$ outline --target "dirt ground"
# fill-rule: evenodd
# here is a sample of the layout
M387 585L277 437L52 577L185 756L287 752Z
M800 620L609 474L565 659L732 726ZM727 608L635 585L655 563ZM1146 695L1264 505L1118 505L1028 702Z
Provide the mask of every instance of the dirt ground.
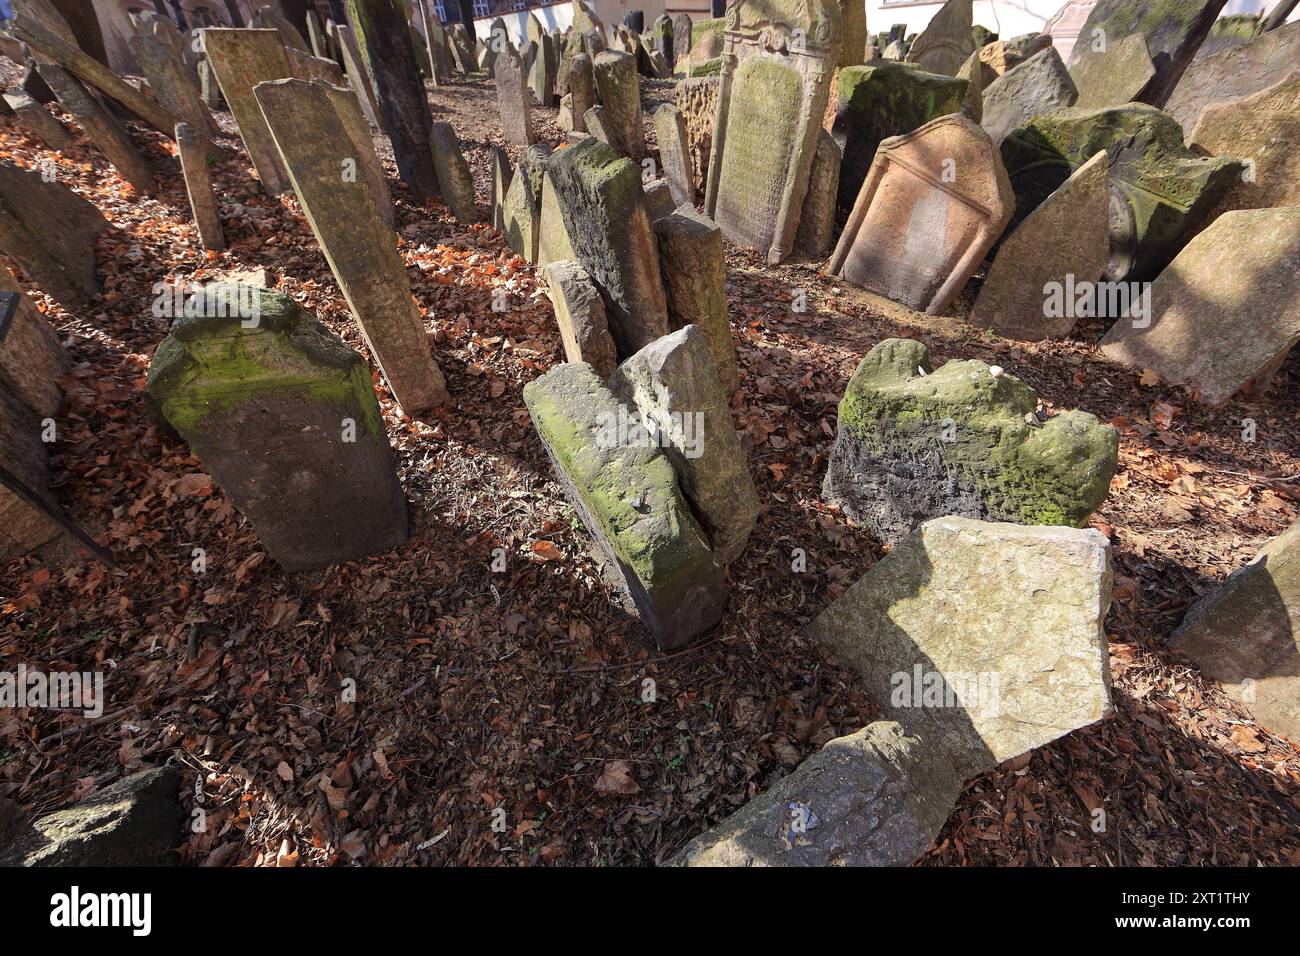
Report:
M54 158L62 181L98 204L115 227L99 244L103 309L77 317L37 294L75 359L51 462L58 498L70 516L115 551L123 567L114 573L77 552L52 568L31 557L0 568L0 660L49 669L106 671L104 716L94 720L37 710L0 712L0 792L37 813L59 808L126 772L172 759L184 770L184 802L196 825L180 851L188 865L367 864L618 865L658 863L771 784L832 737L857 730L878 712L852 675L801 637L800 629L881 557L881 546L820 498L841 393L858 361L883 337L919 337L938 361L971 357L998 364L1037 388L1046 413L1080 406L1121 429L1120 464L1109 498L1091 522L1114 542L1115 598L1108 620L1115 716L974 779L921 865L1159 865L1300 864L1300 757L1292 743L1269 734L1164 646L1189 603L1300 515L1300 441L1296 421L1300 361L1292 357L1268 393L1212 412L1099 356L1100 325L1083 324L1068 341L1018 345L963 324L971 289L949 317L924 317L826 277L813 262L768 268L756 254L729 249L727 291L742 380L733 409L764 509L744 555L729 568L731 606L718 628L695 647L665 655L644 644L637 623L616 609L556 484L522 402L521 387L563 358L554 319L534 273L488 225L459 226L443 206L413 207L386 154L411 286L428 319L456 407L422 422L402 417L379 390L412 514L412 540L399 550L311 575L284 575L187 448L162 436L142 404L146 368L169 323L151 314L155 283L201 281L225 271L266 266L275 282L364 354L364 344L294 198L268 200L257 187L236 136L216 176L231 249L215 256L200 249L168 141L135 125L137 138L165 168L157 196L136 197L83 138L62 158L41 148L11 119L0 119L0 154L27 169ZM432 113L458 129L487 211L500 121L491 81L455 82L431 92ZM559 144L554 109L535 110L540 137ZM505 289L510 311L492 311L493 290ZM206 549L207 571L192 571L193 548ZM1242 418L1257 422L1256 440L1242 441ZM493 548L506 549L506 569L492 571ZM795 549L806 553L806 571L792 571ZM800 289L808 311L791 311Z

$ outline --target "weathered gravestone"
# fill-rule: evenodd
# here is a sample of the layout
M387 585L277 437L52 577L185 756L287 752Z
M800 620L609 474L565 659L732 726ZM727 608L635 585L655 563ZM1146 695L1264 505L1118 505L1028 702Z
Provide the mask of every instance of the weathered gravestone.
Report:
M47 109L24 92L4 93L4 99L17 118L31 128L49 148L58 151L67 149L72 143L71 137L65 128Z
M702 193L705 186L712 142L719 79L714 76L682 80L677 83L674 94L674 102L685 121L688 134L689 150L694 185L697 193Z
M1068 64L1072 59L1072 51L1096 0L1068 0L1048 19L1043 28L1043 34L1049 36L1058 52ZM1084 42L1092 42L1090 37Z
M305 571L390 550L407 540L407 510L365 360L286 296L253 287L217 283L202 288L157 351L149 368L148 390L154 404L191 447L240 512L250 520L270 555L287 571Z
M22 401L31 410L36 421L52 417L57 413L62 401L62 390L58 383L70 367L70 362L56 331L25 294L8 269L0 266L0 389Z
M571 260L559 260L547 264L543 270L548 292L560 332L567 362L587 362L602 380L608 379L617 366L616 353L600 295L590 277L578 262Z
M548 173L543 173L538 228L538 242L537 265L542 266L555 261L577 260L577 256L565 225L559 197Z
M1048 47L1001 75L982 91L982 114L981 125L997 145L1024 122L1033 117L1059 108L1073 106L1078 92L1055 48Z
M1269 542L1250 563L1204 594L1189 611L1171 639L1169 646L1193 660L1205 675L1220 682L1229 696L1241 703L1265 729L1300 743L1300 618L1300 521Z
M1202 112L1212 104L1231 100L1256 93L1285 79L1295 70L1300 53L1300 22L1294 22L1265 33L1245 44L1196 60L1188 69L1168 100L1166 109L1189 131L1194 127Z
M654 229L658 243L661 272L666 296L670 328L679 329L688 325L697 326L708 341L715 371L725 395L731 395L737 387L737 360L731 334L725 290L725 251L721 233L717 225L689 205L683 205L674 211L654 220Z
M541 162L533 161L536 157L545 157L547 148L539 146L523 152L506 191L502 204L503 230L509 246L531 264L537 264L540 241L540 209L545 169Z
M830 250L835 228L837 196L842 165L840 148L830 133L823 129L818 134L816 151L809 178L809 185L796 236L795 247L798 252L815 260L825 259Z
M218 251L225 249L225 237L221 222L219 208L212 186L203 136L192 125L181 123L176 127L175 138L188 197L198 234L203 248Z
M1030 34L1010 39L993 41L983 46L978 50L977 59L981 67L981 76L984 86L991 84L996 79L1037 53L1052 46L1051 38L1044 34Z
M831 274L910 307L937 315L942 312L973 274L1013 214L1014 197L997 151L987 133L963 115L949 115L933 120L912 133L883 141L828 265ZM904 237L900 247L898 237L900 228Z
M511 184L513 172L508 155L502 147L493 147L493 227L504 234L505 230L504 209L504 200Z
M389 228L393 227L395 214L391 195L384 170L375 152L373 139L359 100L350 89L316 81L312 86L323 91L333 106L337 117L347 135L352 148L348 156L355 159L355 169L348 165L346 171L350 177L354 174L365 177L369 183L382 220Z
M152 37L138 34L129 39L130 48L149 82L150 89L159 102L193 128L208 137L219 135L220 130L203 101L195 76L160 43Z
M139 193L153 193L157 188L152 170L120 122L73 76L57 64L47 63L40 66L41 74L54 90L61 106L76 119L90 140L117 170L120 176Z
M1002 336L1025 340L1055 339L1069 334L1083 310L1075 309L1076 297L1065 302L1069 289L1094 289L1109 261L1108 213L1110 202L1107 155L1102 150L1081 166L1003 241L984 281L969 320L972 325L990 329Z
M635 412L617 398L586 363L563 363L524 387L524 400L555 468L555 473L570 502L591 535L610 580L625 591L644 625L662 649L678 647L712 627L719 620L727 602L723 569L681 492L672 465L654 441L627 433L639 426Z
M21 494L0 482L0 562L25 554L59 537L61 530L54 516L60 513L49 479L49 444L42 440L42 420L18 395L0 388L0 465L27 490L28 494Z
M383 221L369 179L361 174L350 181L341 174L355 158L355 148L323 84L289 79L259 84L255 93L306 217L374 357L404 412L412 417L449 402L443 377L431 350L392 231Z
M285 51L294 77L310 80L317 79L335 85L347 85L347 79L342 69L333 60L315 57L286 46Z
M966 83L961 112L968 118L977 123L981 123L983 119L983 94L984 78L983 67L975 55L972 55L957 73L955 79Z
M1118 321L1102 340L1102 351L1108 358L1157 373L1164 381L1193 388L1199 401L1211 406L1221 406L1252 379L1269 377L1300 338L1300 314L1294 306L1300 294L1300 207L1227 211L1192 239L1151 285L1150 315L1146 320Z
M203 45L258 176L269 195L278 195L292 189L289 178L253 92L254 86L260 83L289 77L292 72L279 35L275 30L207 28L202 31Z
M669 331L666 300L660 277L660 260L650 221L642 201L640 167L592 137L550 155L546 166L558 195L566 228L578 259L599 288L605 300L612 333L621 355L628 356Z
M955 75L965 61L976 50L972 30L972 0L948 0L930 20L925 28L912 44L907 53L907 62L914 63L927 72L950 76Z
M254 24L257 28L274 29L279 35L283 46L304 52L309 52L310 48L308 42L294 24L289 21L274 5L262 5L254 15Z
M1031 119L1004 140L1000 151L1016 197L1016 218L1018 222L1061 185L1075 169L1103 148L1109 155L1111 182L1117 192L1111 208L1111 259L1106 278L1144 280L1155 276L1204 224L1243 169L1243 164L1229 157L1208 158L1195 155L1183 145L1181 128L1171 116L1145 104L1131 104L1102 110L1063 109Z
M606 50L596 55L593 66L595 84L602 109L602 118L611 145L621 153L639 163L645 155L645 149L639 77L634 57L628 53Z
M383 129L391 143L400 178L411 188L417 202L424 202L440 194L430 141L430 114L417 63L415 49L400 5L390 0L348 0L348 19L373 85Z
M531 100L527 87L523 63L513 46L507 45L499 54L495 63L495 78L504 139L508 144L527 147L534 142L531 112Z
M688 57L692 49L692 21L689 13L679 13L672 19L673 35L673 62L674 66Z
M1115 430L1084 411L1067 411L1040 425L1035 416L1037 393L1017 378L976 360L949 362L935 372L922 343L892 338L876 345L855 371L839 407L837 435L822 494L885 541L896 541L933 516L954 515L1027 524L1082 525L1106 496L1117 463L1118 439Z
M688 136L684 118L674 104L663 104L653 115L664 177L667 181L676 205L694 203L695 193L688 149Z
M477 71L477 63L472 42L463 22L455 22L449 26L446 32L457 69L464 74L469 75Z
M208 109L216 110L221 107L223 100L218 81L211 67L210 61L205 56L198 65L198 72L200 95L203 102Z
M706 191L705 212L718 223L728 241L755 249L774 265L791 254L816 147L817 136L828 99L830 74L838 61L841 22L836 0L811 0L807 3L770 5L753 0L738 0L727 9L718 104Z
M864 62L867 44L866 4L857 0L839 0L842 33L838 66L842 68L859 65Z
M1074 105L1084 109L1095 109L1121 105L1134 101L1155 75L1156 70L1148 50L1145 36L1141 33L1134 33L1107 45L1105 52L1086 57L1070 67L1070 74L1078 91L1078 97Z
M587 54L581 53L573 58L569 75L569 88L570 104L573 120L572 129L577 132L586 132L585 115L595 105L596 99L595 81L592 60Z
M1229 155L1247 162L1247 168L1232 185L1219 204L1218 210L1291 206L1300 205L1300 69L1286 79L1257 93L1211 106L1204 110L1188 135L1188 143L1194 149L1210 155Z
M1160 108L1165 105L1211 28L1226 0L1098 0L1091 10L1070 55L1069 64L1072 70L1090 57L1105 56L1108 48L1133 32L1143 33L1156 73L1134 99Z
M358 41L350 27L344 24L338 24L336 30L341 52L343 65L347 75L348 81L369 124L375 130L380 130L379 108L371 80L366 69Z
M660 444L673 467L680 486L720 562L727 565L739 557L756 520L760 505L730 413L728 395L720 383L710 340L698 326L690 324L650 344L620 365L609 381L612 389L625 403L637 409L644 421L655 423Z
M539 51L530 68L530 80L529 84L538 104L548 108L554 105L556 76L552 64L553 39L548 34L543 34L539 46Z
M443 200L461 223L470 224L480 221L476 203L474 183L468 164L462 152L456 132L449 122L436 122L431 124L431 141L432 155L438 184Z
M19 265L36 285L71 311L87 308L100 291L96 273L95 245L98 238L108 227L108 223L94 205L57 182L47 182L37 173L24 170L7 161L0 161L0 252Z
M909 133L939 116L959 112L962 108L965 85L960 80L893 63L887 63L877 66L850 67L837 74L837 102L832 133L843 155L838 194L838 208L845 213L851 210L881 142L888 137Z

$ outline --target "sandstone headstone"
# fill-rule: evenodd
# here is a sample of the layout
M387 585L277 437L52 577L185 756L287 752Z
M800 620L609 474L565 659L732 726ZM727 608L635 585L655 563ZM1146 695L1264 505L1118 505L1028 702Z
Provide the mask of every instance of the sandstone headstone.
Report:
M842 160L839 147L830 133L823 129L818 132L817 147L809 178L809 186L796 237L795 248L802 254L814 260L823 260L830 251L835 227L837 194L839 186Z
M198 65L198 75L200 86L200 96L206 107L210 110L217 110L222 106L223 100L220 90L219 84L211 67L210 62L205 55Z
M699 327L692 323L646 346L620 365L609 382L616 395L639 412L643 421L656 423L659 442L672 465L682 489L721 563L728 564L740 557L760 509L758 499L731 416L728 398L719 380L710 341Z
M1087 110L1121 105L1134 101L1155 76L1156 70L1148 50L1145 36L1141 33L1133 33L1108 45L1106 52L1088 56L1070 68L1070 73L1078 91L1078 97L1074 105Z
M1300 595L1300 521L1266 544L1252 561L1205 594L1191 608L1170 640L1170 647L1192 659L1205 675L1220 682L1229 696L1240 703L1269 731L1300 742Z
M738 0L729 8L724 39L718 109L711 154L704 211L717 222L728 241L755 249L774 265L791 254L816 147L817 134L829 95L830 75L838 61L841 24L838 0L818 0L782 6L779 21L773 22L771 5L754 0Z
M876 345L854 373L839 407L837 436L822 495L868 527L882 541L896 541L930 518L951 515L1017 523L1081 526L1105 498L1117 463L1118 439L1115 430L1084 411L1067 411L1040 425L1034 415L1038 399L1034 390L1013 376L976 360L952 361L933 371L925 346L910 340L890 339Z
M55 517L60 511L50 486L49 469L49 445L42 441L42 425L34 410L16 394L0 387L0 464L28 493L23 494L9 487L8 482L0 483L0 562L26 554L59 537L61 531Z
M1300 52L1300 22L1294 22L1264 33L1245 44L1197 60L1188 69L1168 100L1167 110L1187 130L1192 130L1203 111L1213 103L1226 101L1253 94L1284 80L1295 70Z
M537 264L540 241L540 208L543 185L543 176L522 163L516 167L502 203L503 229L508 245L531 264Z
M538 104L548 108L554 105L556 76L552 64L553 39L547 34L543 34L538 55L534 59L530 71L530 86Z
M152 37L136 34L129 39L130 48L149 81L150 90L163 106L206 137L218 135L220 131L203 101L194 75L160 43Z
M559 196L548 174L543 173L538 230L538 242L537 265L543 266L556 261L574 261L577 257L565 224Z
M684 80L675 85L674 102L686 123L693 180L697 193L705 187L712 141L719 79L714 76Z
M943 7L931 17L928 24L912 44L907 53L907 62L914 63L927 72L949 76L954 76L968 57L976 50L972 30L972 0L947 0Z
M1056 49L1049 46L997 78L983 91L981 125L997 145L1017 127L1034 116L1074 104L1078 92Z
M288 297L245 286L212 283L195 294L194 314L181 319L158 349L149 368L148 389L154 402L253 526L272 557L288 572L311 570L393 549L407 540L407 510L365 360Z
M1199 401L1211 406L1221 406L1261 371L1273 367L1300 339L1300 316L1293 307L1300 293L1300 207L1228 211L1195 236L1152 284L1149 321L1118 321L1101 342L1105 356L1141 369L1152 369L1165 381L1193 388Z
M58 151L66 150L72 143L71 136L59 121L48 110L25 93L4 93L4 99L18 119L32 129L49 148Z
M595 84L602 110L602 121L611 146L624 155L639 163L645 154L645 150L639 78L634 57L628 53L606 50L596 55L593 66Z
M178 147L179 157L188 197L201 243L203 248L218 251L225 249L225 237L221 222L218 203L212 188L211 178L207 160L204 137L194 127L182 122L177 127L174 137Z
M543 270L549 297L552 302L567 362L587 362L602 380L607 380L617 366L616 353L600 295L590 277L578 262L571 260L559 260L547 264Z
M949 115L933 120L911 133L882 142L828 266L831 274L910 307L934 314L942 313L977 268L1012 216L1014 197L995 145L980 127L961 115ZM905 240L899 248L898 229L903 228Z
M91 95L75 77L56 64L49 63L40 65L41 74L54 90L61 106L76 119L88 137L115 168L124 180L140 193L151 193L157 189L152 170L118 120L109 113L106 107Z
M844 214L851 210L881 142L889 137L909 133L939 116L959 112L962 107L965 87L960 80L893 63L842 69L837 76L837 102L832 133L843 154L837 205Z
M641 620L662 649L678 647L715 625L725 608L726 595L723 570L680 491L670 462L652 442L618 441L619 422L635 421L635 414L620 402L586 363L563 363L524 387L524 400L571 504L593 538L611 578L618 577Z
M885 716L938 750L963 780L1109 716L1112 710L1107 642L1103 624L1112 596L1108 540L1094 529L1028 527L949 516L930 520L902 541L808 627L807 634L858 673L867 692L885 708Z
M286 46L285 50L293 76L302 79L310 80L317 79L330 84L342 86L347 84L346 75L336 62L330 59L315 57Z
M1137 103L1103 110L1063 109L1031 119L1002 142L1001 155L1016 195L1016 221L1022 219L1101 148L1108 152L1111 182L1118 194L1111 211L1111 261L1105 277L1112 280L1144 280L1155 276L1199 230L1244 168L1241 162L1225 156L1210 159L1195 155L1183 145L1181 128L1172 117L1152 107Z
M977 123L983 122L983 110L984 68L976 55L972 55L957 73L955 79L966 83L961 112L968 118Z
M431 126L431 145L438 186L443 200L461 223L470 224L480 221L476 203L474 183L468 164L462 152L457 134L449 122L434 122Z
M372 353L404 412L412 417L449 402L442 374L431 353L430 345L391 229L384 223L369 180L364 175L349 183L339 173L356 150L323 85L294 79L257 84L256 96L308 221Z
M269 5L264 5L259 8L254 17L254 23L256 27L276 30L284 46L296 49L302 52L309 52L310 48L308 42L294 24L289 21L276 7Z
M689 13L679 13L672 19L674 64L688 57L692 49L692 21Z
M640 169L635 163L592 137L552 154L546 165L558 194L566 228L579 261L591 276L605 299L611 330L621 355L629 355L668 332L668 317L656 242L642 199Z
M204 48L258 176L270 195L278 195L292 189L289 178L253 92L253 87L259 83L290 77L291 71L279 34L274 30L208 28L202 31Z
M574 131L583 132L587 130L585 119L587 112L595 105L596 95L593 67L591 58L583 52L573 58L569 74L569 91Z
M531 99L527 88L524 66L517 52L512 46L507 45L499 54L495 63L495 77L503 134L507 143L517 146L529 146L534 140L531 112Z
M365 65L363 56L357 39L350 27L345 24L338 24L335 32L338 38L343 65L347 75L349 87L352 89L369 124L375 130L380 130L379 108L372 82Z
M997 40L984 45L979 49L977 57L981 65L981 73L984 86L989 85L999 77L1034 55L1053 45L1051 37L1045 34L1031 34L1006 40Z
M971 324L1010 338L1029 340L1059 338L1069 334L1078 318L1077 311L1062 298L1053 309L1050 297L1053 283L1063 298L1066 289L1098 282L1109 260L1108 212L1110 201L1107 156L1102 150L1080 167L1012 232L1001 245L969 317Z
M674 201L678 205L695 202L694 187L687 145L688 141L685 120L674 104L664 104L654 113L654 120L664 176L671 190Z
M1097 0L1068 0L1048 19L1043 29L1043 34L1051 37L1053 45L1067 64L1071 62L1073 48L1094 5Z
M394 226L395 216L392 198L383 167L375 153L374 142L369 125L363 114L361 103L350 89L316 81L312 85L323 91L332 104L352 146L351 157L355 157L358 174L365 176L372 188L372 192L382 220L390 228Z
M1160 107L1167 102L1225 4L1225 0L1097 0L1080 32L1081 42L1076 42L1071 52L1069 63L1072 70L1090 57L1107 55L1092 40L1100 35L1106 48L1134 31L1144 35L1156 73L1136 97L1137 101Z
M0 266L0 389L21 400L32 411L36 421L55 416L62 402L62 390L58 383L70 366L69 358L53 327L24 293L8 269Z

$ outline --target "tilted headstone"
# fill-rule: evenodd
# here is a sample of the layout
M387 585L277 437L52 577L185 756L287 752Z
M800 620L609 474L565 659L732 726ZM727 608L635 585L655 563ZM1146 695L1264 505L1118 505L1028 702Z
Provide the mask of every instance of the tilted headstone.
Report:
M556 74L551 64L552 57L548 51L553 49L553 41L549 35L543 34L540 44L540 51L531 65L529 85L538 104L548 108L554 106Z
M223 100L220 90L219 83L211 67L210 62L206 56L198 64L198 72L200 95L202 101L209 110L217 110L222 106Z
M25 93L4 93L4 99L18 119L32 129L49 148L58 151L66 150L72 143L71 136L61 122L57 119L43 106Z
M1300 743L1300 620L1300 521L1266 544L1251 562L1205 593L1191 608L1169 642L1172 649L1192 659L1204 675L1220 682L1228 696L1242 704L1265 729Z
M314 10L307 10L306 17L307 37L313 56L321 58L329 58L328 47L321 26L319 18Z
M286 46L285 51L288 58L293 77L309 80L319 80L334 85L347 85L346 75L334 60L315 57Z
M813 0L805 4L781 4L777 23L772 5L751 0L737 0L727 11L718 108L711 154L704 211L718 223L729 242L758 250L772 265L785 260L792 250L816 146L817 133L828 101L830 75L838 61L840 14L837 0Z
M674 63L676 58L673 19L665 12L654 21L651 32L651 39L655 50L661 53L670 67Z
M149 368L148 389L151 399L254 528L270 555L288 572L306 571L391 550L407 541L407 508L365 360L286 295L234 284L213 284L203 287L186 306L186 313L159 347Z
M73 116L91 141L117 170L121 177L140 193L151 193L158 189L151 168L121 124L100 101L94 98L77 79L57 64L48 63L40 65L41 74L54 90L61 106Z
M809 178L809 186L796 235L795 249L813 260L822 260L830 253L836 222L836 206L842 163L840 148L831 134L823 129L818 132L817 147Z
M108 227L108 222L94 205L58 182L47 182L37 173L25 170L7 161L0 160L0 251L19 265L41 291L58 300L69 311L87 308L100 289L96 274L95 244L98 238Z
M0 266L0 391L5 391L19 399L33 412L37 421L56 416L62 401L62 390L57 383L66 373L71 363L57 334L51 324L24 293L8 269Z
M643 420L657 425L659 443L677 475L678 482L720 562L728 565L740 556L756 521L760 505L731 416L728 395L719 380L709 338L698 326L690 324L650 344L621 364L610 379L610 386L621 400L638 411Z
M642 199L640 167L592 137L549 156L547 170L558 193L567 231L581 264L593 278L605 299L612 333L622 355L629 355L668 332L668 317L656 241Z
M592 59L586 53L575 55L572 61L569 74L569 95L571 99L570 107L573 119L573 131L586 132L585 115L595 105L596 97L594 73Z
M403 411L412 417L449 402L443 376L433 355L392 230L384 223L369 180L364 175L344 176L350 164L355 164L355 148L323 84L289 79L257 84L256 100L292 179L292 185L303 211L372 353Z
M982 91L982 114L981 125L997 145L1029 118L1074 104L1078 92L1056 49L1048 47L1000 76Z
M877 66L850 67L837 74L837 102L832 133L841 150L842 162L838 194L838 208L845 213L851 210L881 142L889 137L909 133L939 116L959 112L962 107L965 86L960 80L893 63L887 63Z
M854 372L840 404L837 435L822 495L864 525L881 541L896 541L930 518L951 515L1019 523L1081 526L1105 498L1117 464L1118 442L1116 430L1083 411L1067 411L1040 425L1035 416L1037 394L1017 378L977 360L951 361L934 371L924 346L912 340L890 339L877 344Z
M1181 128L1172 117L1153 107L1137 103L1103 110L1064 109L1033 118L1002 141L1001 154L1016 196L1016 221L1021 220L1101 148L1108 152L1111 181L1118 193L1111 212L1111 261L1106 274L1109 280L1153 278L1192 236L1200 229L1244 168L1242 163L1229 157L1205 158L1184 147Z
M1121 105L1134 101L1157 73L1149 52L1145 36L1141 33L1133 33L1107 45L1105 52L1088 56L1070 67L1070 74L1078 91L1078 97L1074 105L1087 110Z
M608 576L622 588L656 642L663 649L679 647L715 625L725 608L726 594L723 570L679 489L677 476L666 456L639 426L634 412L616 398L587 363L563 363L524 387L524 400L569 501L591 535Z
M1219 210L1292 206L1300 205L1300 73L1299 69L1283 81L1257 93L1211 106L1204 111L1188 135L1188 145L1209 155L1229 155L1247 162L1247 168L1220 202Z
M523 63L513 46L508 46L498 54L495 64L495 78L503 135L506 142L512 145L525 147L531 145L534 141L531 111L531 99L527 86Z
M395 216L392 198L384 169L375 152L373 138L361 107L361 103L349 88L314 81L313 86L323 91L334 107L337 116L352 146L352 150L348 155L355 159L355 169L349 168L348 173L366 177L372 188L372 192L382 220L390 228L394 226Z
M954 76L968 57L976 50L972 30L972 0L947 0L943 7L933 15L925 28L910 46L906 59L928 72L948 76Z
M610 138L610 145L626 156L639 163L645 154L645 149L639 79L634 57L627 53L607 50L597 54L593 62L594 79L602 109L605 129Z
M983 83L986 86L1033 55L1053 46L1051 37L1044 34L1031 34L1006 40L999 40L986 44L978 50L977 57L980 63Z
M254 16L254 27L277 30L283 46L296 49L302 52L310 52L310 46L299 30L275 7L271 5L262 5L256 12Z
M1102 340L1102 353L1113 360L1156 372L1162 380L1192 388L1198 400L1209 406L1220 406L1264 370L1273 371L1300 338L1300 315L1294 307L1300 292L1300 207L1226 211L1190 241L1152 283L1149 315L1131 320L1120 318Z
M174 138L178 147L179 157L188 197L202 248L218 251L223 250L226 244L217 201L213 191L204 138L197 129L184 122L177 126Z
M454 60L459 71L467 75L477 72L477 63L473 47L464 23L458 21L450 25L446 31Z
M692 47L692 21L689 13L680 13L672 18L674 65L690 55Z
M372 82L365 65L358 41L350 27L344 24L338 24L336 32L339 42L343 65L347 75L348 81L371 128L375 130L380 130L379 108Z
M1015 200L998 152L987 133L963 115L949 115L933 120L914 132L882 142L829 263L829 273L915 309L939 315L962 289L1010 220ZM901 246L896 238L901 228L905 239Z
M1300 57L1300 22L1292 22L1263 34L1243 45L1195 60L1187 70L1169 98L1166 108L1188 132L1194 127L1202 112L1213 103L1228 101L1256 93L1285 79L1293 72Z
M1048 19L1043 28L1043 34L1049 36L1058 52L1067 63L1071 63L1073 47L1080 38L1080 34L1091 10L1095 6L1096 0L1068 0ZM1084 42L1090 42L1090 37Z
M32 62L26 68L19 86L20 90L42 106L56 102L56 96L40 73L36 62Z
M220 130L202 99L196 79L165 47L154 38L138 34L130 37L129 46L148 79L151 91L160 103L197 131L208 137L219 135Z
M1109 260L1108 212L1110 204L1107 156L1102 150L1081 166L1002 242L981 288L969 320L973 326L988 328L1002 336L1025 340L1053 339L1068 335L1080 316L1072 290L1092 288L1092 296ZM1095 315L1095 301L1087 311Z
M1070 55L1069 64L1072 69L1090 57L1105 55L1105 50L1132 32L1141 32L1147 41L1148 51L1157 72L1136 97L1137 101L1159 107L1165 105L1211 28L1227 0L1098 0L1090 12Z
M493 227L504 234L505 230L503 204L508 190L511 184L513 171L507 153L500 147L493 147Z
M549 296L557 321L567 362L587 362L602 380L607 380L617 366L616 352L600 294L586 271L575 260L559 260L548 263L543 270Z
M461 223L471 224L481 220L477 209L474 182L467 162L461 149L458 137L450 123L434 122L431 128L431 141L432 153L438 184L443 200Z
M540 208L538 223L538 242L537 265L540 267L556 261L576 261L578 255L574 249L565 224L559 195L552 182L548 173L543 173Z
M981 123L983 119L983 98L984 76L983 67L976 55L971 55L954 78L966 83L961 112L968 118L977 123Z
M508 245L531 264L537 264L540 239L540 220L544 170L522 161L516 166L502 203L503 229Z
M720 229L690 205L683 205L675 211L655 220L654 229L658 244L661 271L667 304L670 328L679 329L690 324L698 327L708 342L713 364L724 393L729 396L737 387L737 361L731 333L725 289L725 251Z
M260 83L289 77L292 72L279 35L275 30L209 28L202 31L203 44L211 67L216 76L258 176L267 192L274 197L292 189L289 178L253 92L254 86Z
M589 109L582 119L589 135L605 145L612 145L610 135L606 129L604 117L604 108L598 104Z
M688 150L688 141L685 120L674 104L664 104L653 114L664 178L668 181L676 205L692 203L696 200Z

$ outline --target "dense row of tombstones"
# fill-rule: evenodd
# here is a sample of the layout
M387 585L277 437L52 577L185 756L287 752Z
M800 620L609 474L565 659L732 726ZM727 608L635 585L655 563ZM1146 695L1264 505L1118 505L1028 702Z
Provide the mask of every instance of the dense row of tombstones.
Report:
M826 261L830 274L915 309L941 315L991 257L969 321L1006 337L1064 337L1081 317L1113 318L1102 352L1181 384L1210 406L1269 379L1300 335L1300 210L1291 160L1300 126L1300 25L1241 35L1195 57L1212 29L1216 4L1099 0L1066 62L1047 34L976 43L969 0L950 0L919 37L868 37L856 3L733 3L722 20L658 19L648 32L604 24L579 0L567 32L547 32L532 14L517 44L502 20L477 41L424 15L406 23L392 3L351 0L347 24L310 20L306 39L271 12L253 29L205 29L193 45L159 18L140 18L131 44L149 83L142 91L85 55L46 0L19 0L15 36L37 63L7 105L52 150L68 133L37 99L55 99L136 190L152 190L154 177L97 91L175 140L201 240L215 250L225 241L207 163L222 152L210 109L225 101L264 190L296 196L395 400L415 417L450 401L393 238L393 204L372 136L387 135L403 179L419 199L439 196L462 223L478 222L474 184L453 128L430 120L423 85L483 72L495 80L506 149L496 149L491 224L544 276L567 360L523 389L533 424L615 590L662 648L682 647L719 623L727 607L726 567L742 555L761 506L728 406L740 383L725 293L725 241L756 250L775 266L795 256ZM1035 391L1002 368L971 360L934 367L920 342L891 338L870 350L846 387L823 494L893 550L811 624L809 633L859 674L887 718L830 744L757 800L685 848L678 863L907 863L926 849L969 777L1104 717L1111 709L1104 621L1110 601L1109 542L1084 524L1105 498L1118 461L1117 432L1083 410L1041 417ZM211 283L177 303L147 376L152 411L191 446L285 571L307 570L396 548L407 540L407 508L365 360L291 299L245 280ZM1190 612L1175 639L1270 729L1298 737L1295 624L1300 624L1300 526L1295 526ZM0 338L6 482L0 507L6 555L28 551L60 533L40 429L57 416L63 352L48 326L5 273ZM93 243L108 225L95 207L48 177L0 161L0 247L41 289L75 312L98 294ZM645 144L640 77L681 80L653 117L658 157ZM556 107L568 141L553 149L535 141L533 106Z

